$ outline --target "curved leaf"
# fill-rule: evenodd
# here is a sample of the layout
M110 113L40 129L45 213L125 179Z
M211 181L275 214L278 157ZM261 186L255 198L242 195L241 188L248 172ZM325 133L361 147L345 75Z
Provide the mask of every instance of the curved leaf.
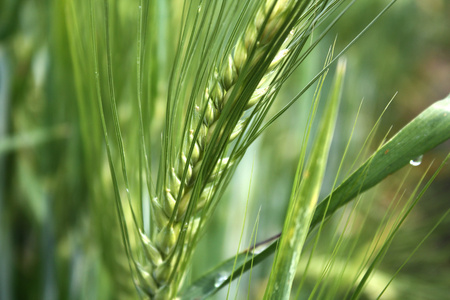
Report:
M347 203L362 192L372 187L416 158L450 138L450 95L443 100L436 102L424 111L395 135L395 136L377 151L333 192L319 204L317 208L311 224L311 228L318 224L324 217L328 217L339 208Z
M274 252L276 248L277 242L273 242L268 248L263 249L266 243L260 244L253 248L245 250L238 255L231 258L225 261L208 272L189 286L181 290L179 296L181 300L204 299L218 291L223 287L228 285L231 279L233 280L238 278L241 273L249 270L253 266L264 260Z
M330 216L338 209L363 192L380 182L389 175L406 165L413 159L427 152L450 138L450 95L443 100L434 103L409 123L389 141L377 151L359 168L328 196L318 205L311 223L310 231L325 218ZM202 299L214 293L228 283L233 266L236 257L232 257L203 276L181 292L181 299ZM254 266L274 253L277 247L278 240L274 240L268 247L261 251L262 245L254 249L239 254L233 273L237 274L250 268L252 258ZM218 274L224 274L223 284L217 284Z

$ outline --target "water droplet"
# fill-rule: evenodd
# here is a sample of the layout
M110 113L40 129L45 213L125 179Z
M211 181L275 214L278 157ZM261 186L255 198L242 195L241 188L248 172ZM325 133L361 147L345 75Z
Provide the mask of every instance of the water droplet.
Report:
M200 13L201 9L201 5L199 5L198 8L198 13Z
M215 287L219 287L227 280L228 276L229 275L225 272L220 272L215 280L214 285Z
M421 155L415 158L410 160L410 164L413 166L418 166L420 165L422 161L423 155Z

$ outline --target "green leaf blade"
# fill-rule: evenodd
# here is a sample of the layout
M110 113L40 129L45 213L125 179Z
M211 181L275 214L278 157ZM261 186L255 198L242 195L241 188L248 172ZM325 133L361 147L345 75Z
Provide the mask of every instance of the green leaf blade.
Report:
M311 228L319 224L324 217L328 217L340 207L347 203L359 194L374 186L388 176L408 164L412 160L430 150L450 138L450 95L443 100L436 102L424 111L401 130L389 141L375 153L331 194L319 204L311 224Z
M273 251L265 251L269 248L265 248L262 252L259 246L244 251L238 255L231 258L225 261L202 276L190 285L180 291L178 297L183 300L198 299L206 299L207 297L212 295L225 286L227 286L231 280L237 279L241 273L250 269L252 265L252 256L253 258L253 266L261 262L271 255L276 250L276 243L272 243L270 247Z
M331 198L329 194L317 207L311 223L310 230L319 224L325 215L329 216L336 210L352 200L357 195L365 191L378 183L387 176L410 162L408 161L422 154L423 154L450 138L450 95L443 100L437 102L428 108L407 125L395 136L384 146L379 149L373 156L372 163L374 158L385 158L384 153L391 145L397 144L398 147L389 149L397 151L396 156L402 159L382 172L374 173L375 168L369 168L365 176L365 181L360 182L362 185L358 188L356 193L345 194L350 191L350 180L356 180L355 175L365 168L367 163L364 164L337 188L332 193L332 198L328 210L325 209L327 201ZM219 266L201 277L193 284L185 289L186 292L180 295L188 295L187 291L192 291L195 287L197 290L201 286L202 291L210 291L209 295L218 291L222 286L215 287L214 284L208 284L208 278L214 278L219 271L231 273L233 269L233 264L236 257L232 257L224 262ZM254 253L253 262L253 267L268 258L277 248L278 240L275 240L262 251L260 247L250 250ZM240 254L234 269L234 274L238 274L242 270L246 271L250 268L251 260L251 254L246 261L246 251ZM414 138L407 146L403 146L397 141L415 132L421 136L420 138ZM421 126L429 130L426 132L416 132ZM181 299L188 299L188 297L181 297ZM209 283L214 283L214 280L210 280Z
M334 131L340 100L342 93L343 79L345 72L345 61L341 60L338 65L337 71L333 88L329 98L328 105L322 120L319 134L314 144L308 164L300 181L299 178L302 168L303 162L300 160L296 176L295 184L292 192L286 220L269 281L265 294L264 299L289 299L294 278L304 244L309 231L310 223L315 209L326 168L330 147Z

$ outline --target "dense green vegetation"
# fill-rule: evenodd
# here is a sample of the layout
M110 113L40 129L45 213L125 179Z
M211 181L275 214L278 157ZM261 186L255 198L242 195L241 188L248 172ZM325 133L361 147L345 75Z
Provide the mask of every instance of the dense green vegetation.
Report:
M398 1L377 19L378 14L388 5L388 1L356 1L326 34L326 29L350 1L318 1L309 14L297 2L287 11L273 9L280 15L269 20L270 9L260 13L259 1L185 1L165 1L55 1L5 0L0 3L0 299L134 299L155 294L162 298L177 294L185 299L201 296L243 299L281 298L304 299L375 299L383 292L381 299L443 299L450 293L449 194L450 167L443 161L448 157L450 57L449 21L450 5L446 0ZM170 222L184 239L174 246L169 237L158 238ZM198 202L167 208L163 199L187 196ZM250 252L241 252L282 232L286 232L276 253L276 239L263 243ZM177 249L181 259L170 261L162 249L169 243L167 252ZM337 69L337 55L349 44L345 59ZM376 22L353 44L352 40L376 17ZM180 193L173 192L176 179L186 182ZM225 12L244 11L243 15L218 13L223 2ZM193 219L198 218L202 230L197 236ZM246 52L241 65L235 49ZM383 145L413 119L412 123L388 143ZM202 144L202 152L195 158L195 146ZM251 105L255 89L260 98ZM297 98L281 116L276 115ZM202 122L208 123L208 130L202 131ZM228 136L239 136L229 143ZM217 160L229 157L222 165ZM325 200L315 209L317 200ZM314 77L311 87L303 93Z

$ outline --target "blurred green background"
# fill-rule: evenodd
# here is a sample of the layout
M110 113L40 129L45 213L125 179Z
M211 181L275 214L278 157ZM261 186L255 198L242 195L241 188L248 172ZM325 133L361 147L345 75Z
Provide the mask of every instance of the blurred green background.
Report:
M67 1L0 0L0 299L132 299L136 296L121 243L99 122L87 123L84 113L96 114L95 104L91 103L81 110L70 45L72 32L68 28ZM450 91L450 0L413 0L397 2L347 53L348 67L343 101L323 191L324 195L330 191L361 100L364 100L344 170L339 179L348 171L365 138L390 99L399 92L384 116L369 151L374 150L391 127L390 137L430 104L445 97ZM259 213L257 240L263 240L280 232L300 149L303 130L313 90L269 128L264 136L249 150L216 213L210 228L201 242L194 261L193 278L236 253L247 197L249 206L242 249L248 247L254 223ZM386 295L386 299L443 299L450 294L450 221L448 217L419 250L395 280L392 288L397 294ZM446 166L411 215L392 245L380 268L380 274L392 275L420 241L449 207L450 183L450 168ZM337 35L336 51L342 49L386 5L386 1L357 1L328 37L285 86L276 105L279 109L321 69L328 48ZM361 249L372 240L371 227L378 226L405 173L410 171L405 188L409 194L429 164L435 160L430 172L435 170L450 149L448 141L425 155L419 167L407 167L364 197L373 199L371 205L358 207L362 214L367 213L364 237L357 240ZM117 30L124 34L115 37L116 49L122 56L114 57L125 83L131 63L129 45L134 43L135 15L120 2ZM270 268L270 261L253 269L251 299L260 299ZM167 77L173 54L169 51L163 55L159 52L160 86L156 87L159 97L164 101ZM363 296L372 299L371 288L380 293L386 281L379 285L373 284ZM176 19L169 12L174 7L162 7L158 17ZM124 99L122 116L125 123L132 120ZM316 279L313 271L305 281L305 293ZM163 120L159 104L153 110L156 120ZM161 33L166 37L176 42L176 34ZM238 297L246 298L246 283ZM157 141L159 137L158 125L154 125ZM124 83L122 88L124 96L128 86ZM323 251L317 250L318 260Z

